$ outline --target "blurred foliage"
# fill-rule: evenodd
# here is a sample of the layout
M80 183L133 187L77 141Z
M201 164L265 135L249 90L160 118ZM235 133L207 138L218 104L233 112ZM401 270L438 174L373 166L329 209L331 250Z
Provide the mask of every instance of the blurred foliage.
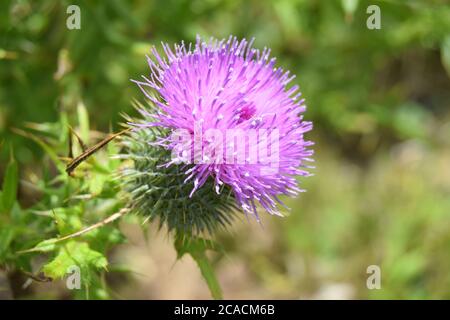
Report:
M449 200L450 184L450 3L445 0L378 1L352 0L321 1L317 0L254 0L74 1L81 7L81 30L69 30L65 27L67 6L73 1L45 1L7 0L0 3L0 171L3 181L0 200L0 257L2 261L21 263L24 270L33 271L28 259L16 259L14 252L30 248L42 240L76 231L88 222L96 222L120 208L116 201L106 208L97 208L97 200L70 199L85 192L107 197L115 190L109 174L114 167L104 168L107 152L95 157L86 165L103 179L71 180L65 176L59 156L67 154L67 124L74 124L84 141L91 143L107 132L117 129L121 111L132 113L131 100L141 95L128 80L148 72L145 56L152 44L194 39L197 33L205 36L226 37L230 34L245 38L256 37L256 47L270 46L280 65L295 74L308 105L307 118L314 121L315 128L310 138L316 141L317 175L305 181L306 194L288 202L292 209L290 217L282 220L265 218L277 243L268 249L247 250L245 235L223 236L226 251L248 261L253 275L276 297L314 297L331 283L344 283L353 288L353 298L450 298L450 204ZM380 265L382 272L382 289L369 291L365 286L366 268L372 264ZM381 30L366 29L366 8L371 3L381 7ZM119 234L107 240L89 242L89 250L106 253L104 246L123 241ZM116 228L107 226L98 236L107 238ZM59 243L50 253L55 260L62 255ZM101 289L102 277L100 271L91 277ZM28 138L18 134L15 128L26 129ZM21 180L17 200L15 196L19 172Z
M68 268L74 264L80 268L82 290L74 290L74 296L81 298L108 298L110 293L102 280L103 271L109 266L105 255L112 246L123 243L125 239L119 230L111 224L76 237L70 235L119 211L124 205L122 197L118 196L119 189L117 179L112 179L121 162L117 159L110 158L118 153L118 148L111 143L106 150L97 154L95 159L90 159L81 166L72 178L65 171L64 157L67 157L69 142L69 126L67 120L67 114L63 111L58 122L41 124L28 123L26 130L17 129L15 132L37 143L47 154L51 161L40 167L40 174L29 171L22 187L27 190L27 194L38 198L34 205L26 208L20 204L16 196L18 181L17 163L12 156L6 171L0 196L0 264L9 274L16 274L23 279L29 276L39 282L66 278ZM78 106L78 125L73 129L81 132L85 127L89 138L91 134L83 106ZM75 153L81 152L81 146L72 144Z

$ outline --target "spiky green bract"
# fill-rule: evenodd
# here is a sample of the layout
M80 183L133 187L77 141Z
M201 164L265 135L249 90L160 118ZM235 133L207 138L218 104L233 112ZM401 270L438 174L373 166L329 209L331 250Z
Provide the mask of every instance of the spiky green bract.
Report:
M126 168L121 171L120 176L123 186L129 197L129 206L133 211L148 217L149 221L158 220L160 228L165 225L170 232L175 232L177 236L187 237L205 234L213 235L218 228L225 227L230 224L236 210L235 200L231 189L225 187L219 195L214 191L214 183L211 178L193 196L188 197L192 190L192 183L185 183L186 176L180 165L165 165L170 159L170 151L153 144L157 137L164 137L168 133L158 128L154 127L133 130L123 140L124 152L121 157L131 160Z

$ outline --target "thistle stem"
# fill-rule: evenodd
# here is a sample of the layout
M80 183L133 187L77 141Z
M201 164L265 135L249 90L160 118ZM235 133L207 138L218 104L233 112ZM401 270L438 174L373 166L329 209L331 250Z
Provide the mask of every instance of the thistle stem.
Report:
M223 300L222 291L220 285L215 274L214 270L207 257L204 251L197 251L195 252L190 252L190 254L197 264L200 270L203 277L207 284L212 296L216 300Z

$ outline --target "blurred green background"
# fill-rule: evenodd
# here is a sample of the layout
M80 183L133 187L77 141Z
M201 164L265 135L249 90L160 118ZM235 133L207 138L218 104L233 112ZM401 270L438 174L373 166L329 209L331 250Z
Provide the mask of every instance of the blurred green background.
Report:
M295 74L308 106L306 118L314 122L314 131L307 136L315 142L316 175L301 182L308 192L287 202L293 208L287 218L266 217L262 227L244 220L236 225L230 234L220 234L220 240L225 246L228 256L218 263L219 278L224 287L224 298L450 298L450 5L448 1L267 0L55 1L4 0L0 4L0 140L0 175L4 171L10 145L22 169L31 171L40 165L44 154L36 144L14 133L11 128L21 128L28 122L53 122L63 109L75 117L78 103L82 101L88 109L94 129L102 131L117 129L121 112L132 113L131 99L142 99L140 91L128 80L148 72L145 56L152 44L194 40L196 35L226 37L231 34L247 38L256 37L256 48L271 47L279 65ZM122 298L209 298L206 287L201 281L191 261L182 261L173 268L174 254L163 234L153 234L150 247L144 245L131 226L122 226L133 240L114 254L141 275L116 287ZM381 290L369 290L366 285L368 265L380 265L382 275ZM381 9L381 30L369 30L366 26L368 4L377 4ZM81 30L66 29L67 8L72 3L81 7ZM31 203L30 195L21 194L22 204Z

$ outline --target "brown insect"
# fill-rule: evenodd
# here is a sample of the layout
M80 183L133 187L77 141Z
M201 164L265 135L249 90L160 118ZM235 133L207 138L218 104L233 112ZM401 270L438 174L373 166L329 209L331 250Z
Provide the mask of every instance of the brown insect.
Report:
M117 137L131 130L131 128L125 129L117 133L112 134L107 137L93 146L88 148L86 146L76 132L70 128L69 139L69 156L72 160L68 163L66 167L66 171L68 175L72 175L73 172L79 165L104 146ZM79 156L73 158L72 147L73 142L72 141L72 137L71 133L76 136L77 139L80 144L83 151Z

